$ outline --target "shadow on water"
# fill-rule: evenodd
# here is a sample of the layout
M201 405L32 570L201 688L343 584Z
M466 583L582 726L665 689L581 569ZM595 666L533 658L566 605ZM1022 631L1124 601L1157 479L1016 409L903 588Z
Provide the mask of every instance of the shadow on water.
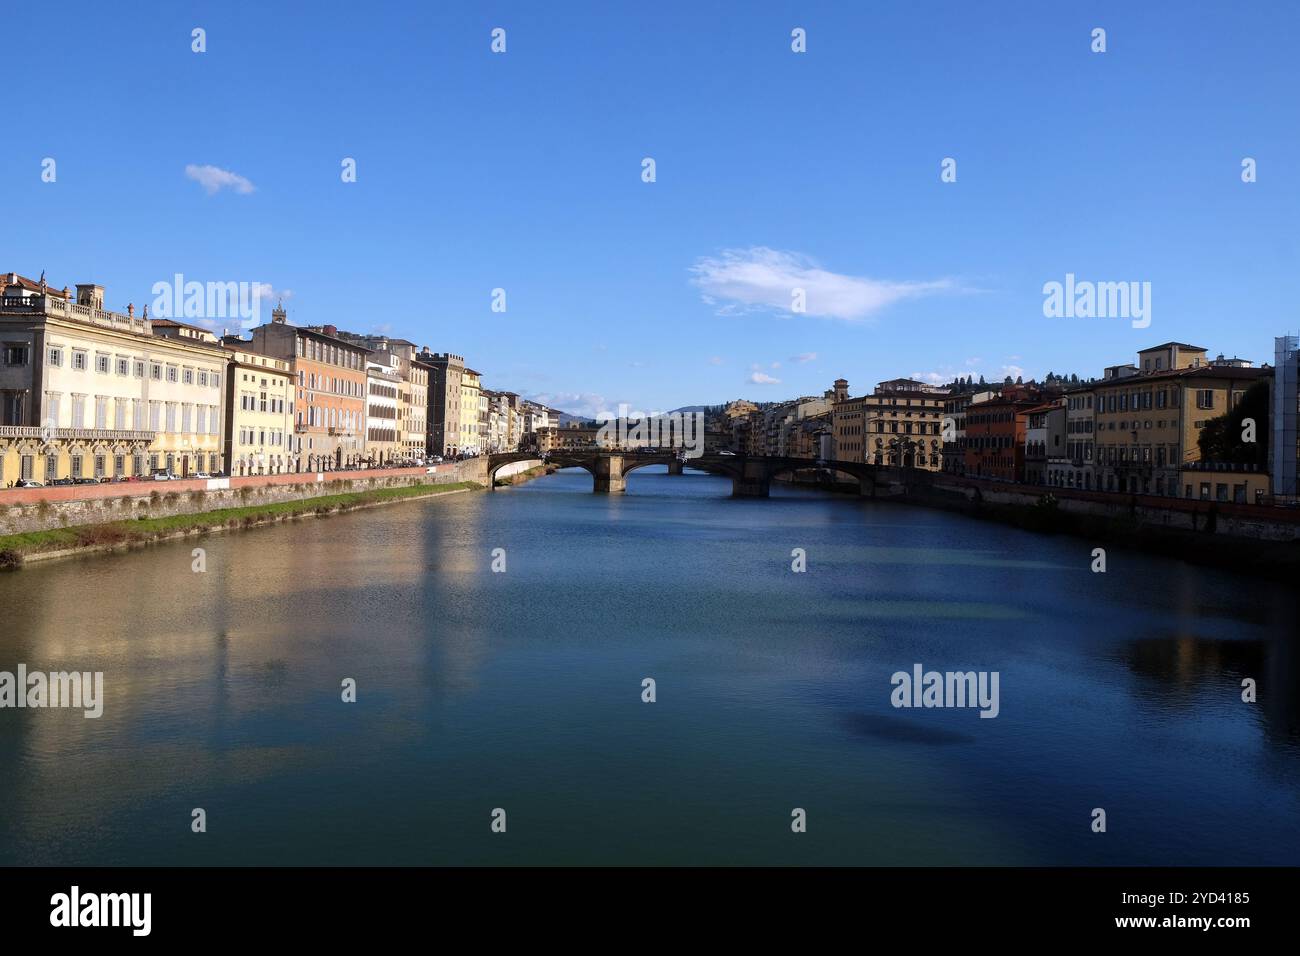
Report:
M916 722L888 716L862 713L850 713L841 718L841 723L848 732L857 736L870 737L894 743L910 743L928 745L946 745L975 743L975 737L939 727L927 726Z

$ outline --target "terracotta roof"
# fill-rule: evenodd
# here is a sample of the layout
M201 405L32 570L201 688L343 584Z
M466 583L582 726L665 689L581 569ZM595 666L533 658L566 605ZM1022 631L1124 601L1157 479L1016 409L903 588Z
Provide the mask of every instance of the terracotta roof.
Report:
M178 321L170 318L150 318L151 325L154 327L168 327L185 328L210 334L215 334L211 329Z
M1244 378L1263 377L1272 373L1272 368L1242 368L1238 367L1202 365L1195 367L1143 374L1095 382L1095 388L1126 388L1153 381L1162 381L1186 377L1201 378Z
M1207 351L1205 348L1184 343L1171 341L1147 348L1139 350L1138 354L1163 349L1170 347L1177 347L1181 349L1185 349L1204 352Z
M41 293L41 286L39 281L30 279L16 273L8 273L3 276L6 285L17 285L33 292ZM62 290L54 288L47 283L46 294L63 298L69 298Z

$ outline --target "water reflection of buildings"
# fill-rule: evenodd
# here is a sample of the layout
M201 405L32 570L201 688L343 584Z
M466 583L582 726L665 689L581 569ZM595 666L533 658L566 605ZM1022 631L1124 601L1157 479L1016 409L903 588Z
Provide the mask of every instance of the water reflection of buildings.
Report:
M55 562L0 577L0 668L12 670L19 661L43 670L103 671L104 716L88 721L77 710L17 711L0 714L0 759L7 785L0 862L36 862L9 854L65 851L72 833L119 832L117 822L175 794L283 778L304 766L331 761L341 736L382 740L395 747L422 732L416 716L428 701L429 627L417 598L427 571L410 510L401 505L341 517L163 544L119 555ZM340 701L340 680L354 676L373 703L366 711L346 712ZM206 572L194 572L192 549L206 551ZM408 547L387 547L404 536Z
M1215 709L1237 705L1256 709L1248 712L1258 718L1268 738L1277 743L1300 743L1300 656L1292 618L1271 623L1267 639L1223 639L1203 633L1177 633L1130 641L1125 647L1124 661L1132 672L1155 683L1154 692L1144 696L1148 702L1171 711L1190 712L1211 703ZM1255 704L1241 703L1242 679L1255 679L1257 699Z

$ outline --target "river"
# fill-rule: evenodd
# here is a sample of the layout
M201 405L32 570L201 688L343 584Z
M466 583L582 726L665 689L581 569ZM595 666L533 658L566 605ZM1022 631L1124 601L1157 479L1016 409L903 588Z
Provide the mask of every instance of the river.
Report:
M631 474L626 496L594 496L586 473L567 471L492 493L468 493L27 568L0 576L0 669L103 671L104 715L88 720L77 710L0 709L0 864L1295 864L1300 861L1300 684L1294 594L1282 585L1111 548L1105 574L1091 571L1093 541L1037 534L944 512L780 488L768 500L730 499L727 480L649 469ZM989 720L971 708L893 708L891 674L926 669L999 673L999 715ZM1242 679L1258 681L1258 702L1242 702ZM205 810L206 833L191 832L193 809ZM345 678L356 680L356 703L340 699ZM1093 832L1094 808L1106 810L1106 833ZM794 810L806 812L806 833L791 832ZM807 571L792 572L792 550L803 549ZM192 548L204 548L206 571L193 571ZM505 810L506 833L491 831L495 809ZM642 702L644 678L654 679L655 702Z

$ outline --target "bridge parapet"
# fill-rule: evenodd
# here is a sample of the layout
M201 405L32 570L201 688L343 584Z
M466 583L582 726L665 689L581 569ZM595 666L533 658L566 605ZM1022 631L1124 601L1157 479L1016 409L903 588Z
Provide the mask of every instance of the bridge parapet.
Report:
M835 471L858 479L861 494L874 497L880 494L900 493L917 473L915 469L904 469L847 461L767 456L734 455L714 453L683 459L674 451L625 450L592 448L588 449L558 449L547 453L531 452L498 453L488 456L488 480L492 480L500 467L513 462L534 461L565 467L581 467L593 475L593 490L597 493L623 493L626 489L626 475L632 471L653 464L666 464L670 474L680 475L686 467L732 479L734 497L769 497L771 480L784 473L800 471Z

